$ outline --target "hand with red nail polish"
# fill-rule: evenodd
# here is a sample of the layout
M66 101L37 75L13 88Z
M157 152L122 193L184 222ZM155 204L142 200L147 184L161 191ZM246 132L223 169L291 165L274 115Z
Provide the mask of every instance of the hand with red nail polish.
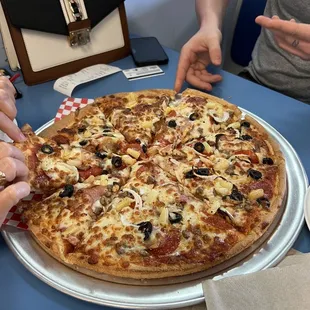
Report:
M25 140L25 138L20 130L13 121L17 114L15 103L15 89L10 81L5 77L0 77L0 130L8 135L11 139L15 141L20 142Z
M0 228L7 214L11 208L15 205L23 198L29 195L30 191L30 187L27 182L28 173L28 169L24 162L24 156L22 152L11 144L0 142L0 179L1 183L0 196Z

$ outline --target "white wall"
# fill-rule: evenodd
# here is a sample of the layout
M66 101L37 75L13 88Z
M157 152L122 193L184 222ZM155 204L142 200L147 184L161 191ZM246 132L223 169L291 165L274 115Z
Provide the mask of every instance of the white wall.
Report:
M130 32L144 36L156 36L162 45L179 51L183 45L198 29L198 27L195 10L195 0L126 0L125 2Z

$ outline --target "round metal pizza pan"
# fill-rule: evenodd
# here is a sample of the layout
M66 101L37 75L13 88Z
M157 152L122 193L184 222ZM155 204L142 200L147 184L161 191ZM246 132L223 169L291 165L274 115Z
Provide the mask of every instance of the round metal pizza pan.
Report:
M181 277L181 284L170 280L147 282L139 285L129 280L118 281L112 278L96 279L65 266L46 253L34 240L29 233L9 226L4 227L2 233L9 247L24 266L37 277L49 285L62 292L82 300L108 306L129 309L173 309L196 304L204 301L202 282L208 278L219 279L226 277L250 273L265 269L274 266L284 257L299 235L304 222L303 204L308 184L307 176L298 156L292 147L283 136L267 123L246 110L240 109L245 113L257 120L279 144L286 160L288 192L284 210L277 224L268 234L268 238L260 242L258 247L249 249L242 258L231 260L230 263L214 269L212 274L204 273ZM38 134L53 124L53 119L35 132Z

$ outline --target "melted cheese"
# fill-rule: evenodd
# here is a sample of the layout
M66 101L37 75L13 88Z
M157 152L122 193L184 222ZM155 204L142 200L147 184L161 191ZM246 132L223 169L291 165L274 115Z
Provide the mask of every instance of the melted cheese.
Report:
M63 178L67 178L72 182L77 182L79 178L79 174L77 168L73 166L66 164L66 163L53 160L52 158L47 157L42 160L41 165L41 166L44 171L48 176L49 177L54 180L60 180L64 181Z

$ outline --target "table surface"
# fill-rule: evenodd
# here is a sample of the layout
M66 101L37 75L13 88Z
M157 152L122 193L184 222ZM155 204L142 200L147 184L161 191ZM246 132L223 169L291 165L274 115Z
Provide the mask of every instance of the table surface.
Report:
M252 112L266 121L281 133L295 149L301 160L309 178L310 176L310 144L307 140L307 135L310 131L310 106L238 77L222 70L223 81L215 86L212 94L216 95ZM0 291L1 309L11 310L28 309L60 310L69 309L82 310L113 309L81 301L57 291L39 280L21 265L8 248L1 236L0 238ZM179 53L166 49L170 60L168 65L161 66L165 73L161 76L133 81L128 81L122 72L113 75L78 87L73 93L73 97L93 98L107 94L125 91L134 91L152 88L173 88ZM53 90L53 81L39 85L28 87L21 81L15 85L23 92L23 98L17 101L18 114L17 119L20 126L27 122L35 130L48 121L54 118L59 107L65 96ZM293 248L303 252L310 252L310 233L305 224ZM135 66L130 56L112 64L126 70ZM184 88L188 87L184 83Z

